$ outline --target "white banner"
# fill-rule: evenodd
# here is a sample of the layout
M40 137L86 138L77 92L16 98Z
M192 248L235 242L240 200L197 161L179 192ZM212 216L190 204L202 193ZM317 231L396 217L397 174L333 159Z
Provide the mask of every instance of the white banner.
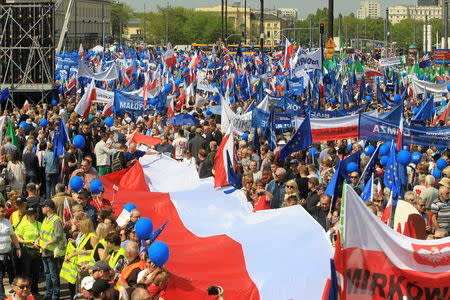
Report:
M321 69L322 66L321 61L321 53L319 48L317 51L311 53L307 53L301 48L300 47L291 62L290 66L293 73L296 77L301 77L302 73L301 72L302 70L313 69Z
M401 64L405 64L406 60L405 56L400 56L402 57L396 56L387 58L382 58L378 61L380 66L380 67L384 67L393 66ZM400 62L400 58L402 59Z
M239 115L233 112L229 105L230 105L229 100L221 96L222 107L221 116L221 127L222 131L226 132L231 124L234 134L242 135L246 132L251 132L252 111L250 111L242 115ZM267 95L264 100L256 107L263 110L268 111L268 105L269 101Z
M79 65L78 78L81 77L91 78L98 81L109 81L117 79L119 76L117 68L115 63L111 65L108 69L103 72L99 73L95 73L87 67L85 63L81 61L80 61Z
M436 93L440 94L441 93L447 93L448 91L447 86L450 82L450 81L448 81L442 84L436 84L431 82L420 80L416 78L412 77L412 82L411 87L414 93L414 94L431 93Z
M206 80L206 75L207 75L206 71L198 70L197 73L197 89L209 92L219 93L219 91L217 87L213 87L211 83Z
M96 100L92 102L99 103L109 103L114 101L114 92L98 88L95 88L96 92Z

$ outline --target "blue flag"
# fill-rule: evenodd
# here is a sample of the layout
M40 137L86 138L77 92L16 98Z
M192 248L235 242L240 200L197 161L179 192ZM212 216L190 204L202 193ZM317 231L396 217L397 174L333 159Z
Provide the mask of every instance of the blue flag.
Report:
M391 190L393 199L397 200L398 198L401 194L401 184L399 174L399 170L397 160L397 155L396 150L394 146L391 146L390 152L384 175L384 180L383 178L384 185L390 189Z
M414 115L413 120L424 120L429 119L433 117L433 111L434 95L432 95L429 100L422 104L419 110L415 116Z
M56 156L60 156L65 153L64 152L64 147L67 142L68 142L68 138L67 136L62 118L60 118L58 126L58 130L55 135L54 140L54 151L53 160L54 160Z
M150 238L150 243L153 243L159 235L163 230L167 224L168 222L167 220L162 226L153 232Z
M358 151L353 153L343 160L341 166L341 174L343 178L350 182L350 178L348 175L347 166L352 162L357 164L358 168L359 171L360 169L360 158L361 152L360 150Z
M277 146L276 130L275 121L275 116L273 110L272 110L270 114L268 127L266 128L265 135L271 150L275 149Z
M8 99L12 99L12 97L10 93L8 88L3 89L0 93L0 103L2 103Z
M364 177L364 182L365 184L370 180L371 176L375 170L375 165L379 153L380 145L378 145L371 157L369 161L366 166Z
M307 115L297 130L292 137L288 142L280 151L280 159L284 161L291 153L304 149L312 145L311 125L309 115Z
M226 152L228 164L227 167L228 179L228 183L235 188L238 189L242 188L242 182L234 171L232 164L233 161L230 158L229 153L227 150Z
M326 191L325 189L325 194L330 195L328 196L332 197L334 203L336 197L333 198L334 195L337 194L338 190L338 186L340 185L341 179L341 167L342 161L340 161L337 166L336 170L327 186Z
M366 184L361 194L361 199L364 201L369 201L372 199L373 193L373 173L372 175L369 179L369 180Z

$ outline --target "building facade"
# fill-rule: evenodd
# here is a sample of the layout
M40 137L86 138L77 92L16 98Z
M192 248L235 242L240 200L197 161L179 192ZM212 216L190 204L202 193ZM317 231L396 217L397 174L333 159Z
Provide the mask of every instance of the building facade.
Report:
M366 0L360 2L360 7L357 12L357 19L376 18L380 18L380 14L381 6L379 1L375 0Z
M228 24L231 24L234 30L244 36L243 42L246 44L259 44L260 40L260 10L254 10L249 7L242 6L240 2L235 3L227 6L227 10ZM298 13L297 9L287 8L279 8L277 9L266 9L264 12L264 36L265 44L270 45L279 43L283 35L281 30L289 28L294 28L298 17ZM199 7L195 8L195 11L200 12L208 12L221 13L221 5L209 7Z
M81 42L86 50L97 45L102 45L104 36L107 43L112 42L111 31L111 9L113 2L112 0L76 0L73 5L68 25L68 30L64 42L65 48L78 49ZM64 0L55 12L55 40L58 41L63 25L68 5L69 5L70 0Z
M442 6L394 6L388 8L389 14L389 20L393 25L405 19L412 19L424 21L427 15L428 20L435 18L442 18Z
M439 0L418 0L417 3L418 6L435 6L439 5Z

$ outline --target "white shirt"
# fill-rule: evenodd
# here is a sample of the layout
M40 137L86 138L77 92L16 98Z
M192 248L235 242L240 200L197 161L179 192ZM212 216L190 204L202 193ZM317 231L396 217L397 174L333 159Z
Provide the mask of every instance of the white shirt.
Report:
M187 146L187 139L183 137L178 137L180 138L176 138L172 143L173 146L175 150L175 159L183 159L184 157L185 150Z
M1 221L0 222L0 254L5 254L9 252L11 247L11 241L10 237L14 232L12 228L12 226L9 220L5 218Z

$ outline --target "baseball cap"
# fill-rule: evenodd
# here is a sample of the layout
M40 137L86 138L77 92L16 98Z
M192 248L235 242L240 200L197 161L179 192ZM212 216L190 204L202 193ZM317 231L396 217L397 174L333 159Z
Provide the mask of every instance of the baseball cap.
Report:
M16 204L19 205L25 203L27 203L25 199L21 197L20 197L16 199Z
M94 294L99 294L103 292L104 292L110 288L110 285L107 280L103 279L97 279L93 284L92 289L91 289Z
M291 164L298 164L298 160L294 159L295 160L291 160L290 163Z
M47 206L53 209L55 208L55 204L52 200L48 199L46 199L46 200L42 202L41 207L43 207Z
M95 279L91 276L87 276L83 278L81 282L81 288L84 288L86 290L91 290L95 281Z
M439 185L446 186L444 187L450 188L450 179L446 177L444 177L439 181Z
M285 145L286 143L287 142L283 139L277 142L279 143L276 144L281 145Z
M95 271L107 271L111 269L111 268L108 263L107 263L104 261L97 261L94 265L89 267L90 270Z
M33 214L37 212L37 209L34 207L28 207L27 212L27 214Z

